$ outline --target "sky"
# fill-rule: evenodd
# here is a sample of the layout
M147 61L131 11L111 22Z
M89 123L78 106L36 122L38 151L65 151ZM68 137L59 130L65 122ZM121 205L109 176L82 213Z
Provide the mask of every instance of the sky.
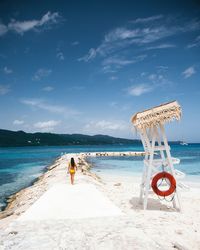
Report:
M196 1L129 1L125 0L117 1L80 1L20 1L0 0L0 129L21 130L28 132L79 133L92 135L97 134L105 134L118 137L131 138L138 138L131 125L131 116L135 113L169 101L177 100L182 108L183 114L180 122L174 122L167 125L167 132L169 140L181 140L191 142L200 142L200 114L199 110L200 102L200 3Z

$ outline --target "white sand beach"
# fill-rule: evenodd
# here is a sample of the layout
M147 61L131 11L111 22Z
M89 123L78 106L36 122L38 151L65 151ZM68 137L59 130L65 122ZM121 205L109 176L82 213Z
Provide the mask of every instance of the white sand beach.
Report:
M198 184L191 186L189 190L181 192L181 198L183 210L181 213L172 208L171 203L161 202L155 194L151 194L149 200L148 209L144 211L139 201L139 191L140 177L126 176L113 176L100 173L100 178L91 172L85 157L88 154L69 154L62 157L32 186L20 192L13 199L10 203L0 222L0 249L113 249L178 249L187 250L192 249L196 250L200 249L200 198L199 194L200 188ZM79 167L75 177L75 185L71 186L69 182L69 177L66 171L66 163L73 155Z
M59 184L55 185L43 194L26 212L19 217L19 221L31 221L52 220L73 219L90 218L94 217L115 216L122 215L120 209L110 202L110 200L104 195L92 184L79 183L75 185L65 184ZM79 181L80 177L79 179L75 181Z

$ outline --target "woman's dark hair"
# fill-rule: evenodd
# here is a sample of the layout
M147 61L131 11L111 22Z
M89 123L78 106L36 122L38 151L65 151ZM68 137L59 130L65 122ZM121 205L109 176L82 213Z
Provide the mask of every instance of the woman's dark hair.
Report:
M71 159L71 166L74 167L75 166L75 162L73 156Z

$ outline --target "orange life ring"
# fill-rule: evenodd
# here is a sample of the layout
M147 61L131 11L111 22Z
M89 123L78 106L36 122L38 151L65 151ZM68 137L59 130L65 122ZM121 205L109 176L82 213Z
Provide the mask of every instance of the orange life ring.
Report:
M174 177L170 174L166 172L161 172L157 174L153 177L152 181L151 186L153 190L157 195L165 197L165 196L169 196L170 195L175 191L176 187L176 181ZM170 186L168 190L163 191L158 188L157 183L160 179L168 179L170 183Z

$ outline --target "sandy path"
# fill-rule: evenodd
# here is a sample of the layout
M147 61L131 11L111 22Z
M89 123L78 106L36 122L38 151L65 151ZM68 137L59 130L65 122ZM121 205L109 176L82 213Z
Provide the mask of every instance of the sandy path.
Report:
M92 184L80 183L75 185L65 184L59 184L55 185L43 194L26 212L19 217L18 221L28 221L32 220L36 221L43 220L76 219L84 218L122 215L120 209L115 206L109 199Z

